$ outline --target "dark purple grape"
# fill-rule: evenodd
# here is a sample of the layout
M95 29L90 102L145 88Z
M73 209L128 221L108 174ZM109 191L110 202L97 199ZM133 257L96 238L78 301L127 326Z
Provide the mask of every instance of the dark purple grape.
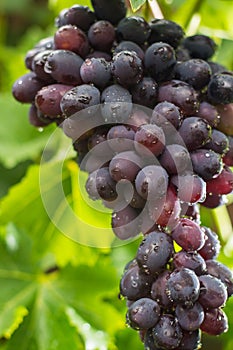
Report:
M231 136L227 136L228 138L228 142L229 148L226 154L224 155L223 160L224 164L228 166L233 166L233 137Z
M177 320L177 318L172 315L168 314L163 314L158 322L154 328L152 328L152 333L154 340L155 343L158 348L167 349L173 349L176 347L178 347L181 341L182 337L182 331L180 326Z
M96 113L99 107L100 101L100 94L99 90L95 87L90 85L84 84L79 86L74 87L65 94L61 100L61 108L63 113L68 117L74 114L75 113L85 109L87 109L86 114L88 116L94 116Z
M185 174L181 176L180 175L176 175L172 176L171 181L171 182L177 189L177 194L179 198L181 201L189 204L193 204L198 202L202 202L205 200L206 196L206 184L204 180L202 178L195 174Z
M208 61L208 63L211 69L212 75L216 74L217 73L222 73L227 71L227 68L226 67L222 65L217 62Z
M175 104L165 101L157 104L154 108L153 113L151 119L151 123L154 123L162 128L165 132L165 133L169 135L169 133L174 133L174 128L178 129L182 121L182 117L180 113L179 109Z
M107 0L91 0L91 3L94 9L96 15L98 19L108 20L110 22L115 25L116 24L123 18L126 16L127 8L124 0L111 0L111 2Z
M139 171L135 181L136 190L142 198L146 199L152 202L159 199L163 198L167 192L168 181L168 177L167 173L164 169L164 168L158 165L150 165L145 167Z
M164 167L169 174L180 174L185 172L183 171L190 169L191 167L191 162L188 150L184 147L180 145L176 144L174 144L166 146L162 154L159 159L160 164Z
M158 156L163 152L165 145L165 136L163 131L162 128L161 128L154 124L146 124L148 125L143 125L139 127L135 134L135 149L140 156L145 157L149 157Z
M59 27L69 24L74 25L86 32L90 27L96 20L96 16L95 16L94 12L92 12L88 6L76 5L73 6L67 9L63 9L59 14L55 21L56 26Z
M161 42L158 43L156 43L152 44L147 50L146 49L144 63L145 61L145 67L150 74L152 78L153 78L157 81L164 81L171 77L171 73L176 63L175 51L174 50L171 45Z
M228 320L226 315L223 310L216 308L218 309L214 309L206 310L205 313L205 317L200 327L202 331L210 335L214 335L216 336L221 334L227 332L228 328Z
M141 298L134 302L129 308L127 314L127 322L130 326L131 327L138 330L139 329L149 329L155 326L158 321L159 321L160 313L160 307L157 302L151 299L147 298Z
M127 124L136 132L141 125L148 124L150 123L150 119L148 115L143 111L139 109L134 109L133 111L127 120Z
M148 234L144 238L139 247L137 252L136 259L140 268L144 270L146 274L151 274L153 275L159 272L163 269L170 259L173 253L173 245L172 240L170 236L164 232L157 231L153 231Z
M226 104L233 103L233 76L232 74L222 73L218 73L213 76L210 81L208 85L208 91L207 89L208 96L211 102L215 104Z
M144 58L144 52L139 45L132 41L122 41L115 47L114 52L114 54L116 54L122 51L134 51L137 55L143 62Z
M217 110L214 106L209 103L205 101L204 101L200 103L198 114L197 112L196 115L197 116L207 121L208 123L211 127L215 127L219 124L220 118L219 114Z
M201 345L201 333L199 329L198 330L191 332L182 330L182 338L180 343L178 347L173 349L174 350L196 350L200 349Z
M80 29L75 26L69 24L61 27L55 32L54 37L55 48L57 49L64 50L68 50L74 52L83 58L85 58L88 53L90 49L87 37L85 33Z
M161 227L160 227L150 218L147 205L145 203L145 205L142 212L140 214L140 228L143 235L147 235L149 233L153 231L161 231ZM140 198L142 198L141 195Z
M117 182L121 180L127 180L131 182L133 182L135 179L138 173L142 167L143 162L141 158L133 151L127 151L119 153L113 157L110 163L109 168L110 173L113 179Z
M195 251L200 249L204 246L205 240L205 235L203 231L200 226L193 221L189 219L185 218L181 218L178 225L176 227L172 232L172 237L176 242L179 245L186 251Z
M141 80L143 76L143 68L141 59L139 58L135 52L125 51L120 51L120 52L114 55L112 60L111 69L113 77L116 79L116 82L123 86L127 88L128 87L138 84Z
M110 64L103 58L90 58L92 59L87 58L83 63L80 68L80 75L83 82L88 84L90 83L95 85L96 87L101 88L105 88L110 82L112 77L111 72Z
M138 211L130 206L126 206L126 207L118 211L112 213L112 218L111 223L112 229L114 233L120 240L124 240L132 238L136 236L140 233L138 214Z
M202 226L203 231L204 230L205 238L205 242L204 246L197 252L206 260L213 259L216 259L220 251L220 242L218 238L218 235L208 227Z
M79 140L74 142L73 145L74 150L77 152L77 162L81 170L81 164L83 160L87 154L88 152L87 139L82 139L84 140ZM63 124L64 126L64 121Z
M109 146L114 152L118 153L126 151L133 150L134 148L134 142L133 142L135 134L134 130L130 127L126 125L116 125L109 129L107 136Z
M100 20L102 21L95 22L90 28L88 32L88 38L91 45L95 50L110 52L112 46L115 39L115 30L113 26L110 22L105 20Z
M170 300L167 296L166 291L166 287L167 281L170 275L170 271L166 270L161 273L160 273L156 279L153 283L151 287L151 298L156 301L157 301L160 306L165 309L169 309L172 305L171 301Z
M86 59L97 58L105 59L108 62L110 62L112 58L111 55L105 52L96 50L97 51L93 51L86 56Z
M181 202L181 214L180 212L181 217L185 217L190 219L197 223L198 224L200 224L200 208L198 204L187 205L187 203L183 202Z
M71 117L65 119L62 125L63 130L64 134L73 140L73 142L80 141L78 140L84 139L88 140L88 138L92 136L95 130L95 126L101 125L102 121L101 115L97 114L96 113L95 120L96 124L95 122L94 124L92 118L87 118L87 116L84 109L83 113L75 114Z
M199 106L198 95L194 88L188 84L184 82L177 80L170 80L172 81L165 82L160 85L158 95L158 101L163 102L165 101L173 103L178 106L183 114L189 116L195 115L197 113Z
M196 117L189 117L184 119L178 131L182 139L186 146L189 151L192 151L203 146L209 141L211 137L212 129L211 127L204 119Z
M197 90L200 90L206 86L207 86L210 80L211 75L211 71L210 67L207 62L201 59L191 59L184 62L180 62L176 65L175 70L175 75L177 79L181 80L186 82L192 86Z
M145 106L149 108L153 108L155 106L157 98L158 89L158 85L154 79L149 77L145 77L137 84L135 84L131 90L131 91L133 102L139 105Z
M49 37L44 38L40 40L39 41L34 47L34 48L38 48L44 50L50 50L54 49L54 38L53 36L49 36Z
M157 346L155 344L151 329L147 330L142 341L143 341L145 349L146 350L159 350Z
M175 48L178 46L184 35L184 31L180 25L172 21L163 19L154 19L149 23L151 30L151 32L148 40L149 44L152 44L156 42L163 42L167 43Z
M51 118L57 118L62 116L62 111L60 105L60 103L63 97L67 92L73 88L73 86L71 86L60 84L51 84L51 85L43 87L42 89L38 91L35 97L35 103L40 112L50 117Z
M195 304L190 307L186 307L180 304L176 306L175 310L175 314L180 325L183 330L189 331L193 331L198 330L200 326L204 319L204 312L203 308L199 302L196 302Z
M82 80L80 74L80 68L83 63L83 59L78 55L73 52L66 50L55 50L50 53L47 57L44 67L45 72L53 77L57 82L65 84L74 85L78 85L82 84Z
M233 189L233 173L231 169L229 167L225 166L222 171L218 177L211 180L206 181L206 189L208 193L218 195L222 195L231 193Z
M107 157L98 157L96 156L94 151L88 151L88 152L80 164L80 169L90 174L96 170L100 169L102 167L108 167L109 165L109 161L105 158ZM108 207L110 206L109 202L106 201L106 208L108 205ZM113 204L115 204L115 201L112 201Z
M120 292L122 296L126 297L130 300L134 301L139 299L145 297L149 296L152 279L152 276L147 275L142 272L137 263L135 259L125 271L121 279L120 284Z
M221 281L221 280L211 275L201 275L203 276L199 276L200 286L200 293L198 301L202 305L204 309L212 309L221 307L225 305L228 296L226 287Z
M214 209L218 207L226 204L227 203L227 199L226 196L222 195L210 194L208 193L207 192L205 201L202 202L201 205L207 208Z
M117 29L117 37L119 41L131 41L139 45L140 45L146 42L150 34L150 27L149 25L144 18L137 16L129 16L131 17L126 17L121 20L118 24Z
M182 46L178 46L176 49L176 58L177 62L184 62L191 59L191 57L188 50Z
M99 126L89 138L88 143L88 149L93 151L93 154L98 157L105 157L106 160L110 160L112 158L113 154L113 153L108 143L107 136L109 129L108 127L104 126Z
M35 56L41 52L45 51L41 48L34 48L32 49L31 49L26 53L24 61L25 63L26 68L29 68L27 69L32 70L32 63Z
M223 155L228 151L229 147L229 142L228 138L225 134L218 130L214 129L213 131L212 129L212 133L210 141L207 142L204 146L204 148L213 150L214 151L219 154Z
M34 126L39 128L41 127L45 127L50 124L53 120L51 122L51 119L47 118L43 118L43 120L39 117L40 113L39 113L37 108L36 108L35 104L31 104L28 115L29 119L29 123Z
M178 224L181 210L180 202L178 198L175 190L173 186L173 185L170 184L167 189L167 192L165 198L160 199L160 202L154 202L154 198L148 202L149 214L151 219L158 225L165 228L172 229Z
M130 205L131 206L136 209L140 209L144 207L146 203L145 199L144 199L137 193L136 189L132 186L129 187L131 188L125 188L124 191L124 196L126 203Z
M132 184L128 182L127 183L121 182L116 184L116 187L117 197L115 200L111 201L102 200L103 206L110 209L117 213L127 207L129 203L125 200L124 195L125 191L128 190L129 187L132 187ZM109 162L106 162L106 166L109 167ZM137 230L137 232L139 231L141 230Z
M31 68L37 76L39 79L44 80L48 83L53 83L54 81L53 76L52 78L51 74L47 73L46 72L44 69L45 64L47 60L47 57L54 51L52 50L44 50L46 51L41 51L35 55L32 61Z
M206 261L207 270L208 274L213 276L217 278L226 286L228 294L228 298L229 297L233 294L233 274L231 270L220 262L211 259Z
M96 184L96 180L98 172L101 169L98 169L90 173L85 185L85 187L86 191L91 199L95 201L101 198L98 192Z
M223 166L222 160L220 155L211 150L202 149L198 149L198 150L193 151L190 155L194 171L206 181L216 177L221 173Z
M221 131L227 135L233 135L233 121L232 117L233 109L233 103L228 103L230 104L220 104L216 105L216 108L218 112L219 116L219 124L217 125L217 129Z
M202 257L201 255L196 252L191 252L183 251L183 250L176 253L173 258L173 264L175 268L176 269L180 269L183 267L187 268L194 271L197 276L199 276L205 273L206 271L206 265L205 261Z
M20 102L25 103L30 103L34 102L34 99L37 93L40 89L46 85L46 82L39 79L34 72L30 72L25 74L16 80L13 85L12 89L12 93L15 99Z
M171 274L167 282L167 287L166 291L167 295L172 302L176 304L187 305L185 306L190 306L198 300L200 292L200 283L198 278L194 271L186 268L180 268L182 269L174 270Z
M91 198L95 200L101 198L107 201L112 201L116 199L117 198L116 185L116 184L110 176L108 168L104 167L103 167L90 174L87 180L86 185L86 190L90 197Z
M200 35L195 35L186 37L183 41L182 43L185 48L189 50L191 57L195 58L199 58L205 60L206 60L213 56L214 53L217 47L215 43L210 37L203 35L198 34Z
M131 113L132 109L132 97L128 90L119 85L115 84L104 89L101 96L101 111L105 122L112 123L116 123L118 122L123 123L127 121Z

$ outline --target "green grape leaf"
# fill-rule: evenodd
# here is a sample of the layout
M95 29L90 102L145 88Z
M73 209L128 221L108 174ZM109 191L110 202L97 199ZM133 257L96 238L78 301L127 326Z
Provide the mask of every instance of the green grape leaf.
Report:
M43 149L53 129L53 126L49 126L42 131L37 130L37 129L29 124L27 114L28 116L28 105L23 105L13 99L13 97L9 94L1 94L0 96L3 122L1 123L0 136L0 160L6 168L12 168L19 163L29 159L32 160L38 157L38 156Z
M130 3L133 11L136 11L140 9L140 7L141 7L145 4L146 0L130 0Z
M39 244L43 244L43 235L38 238L39 234L36 224L33 232L27 232L17 227L12 223L1 227L0 234L0 281L1 285L0 304L0 349L9 350L21 349L40 350L49 349L62 350L66 348L72 350L88 348L84 345L91 341L94 350L104 348L115 349L113 339L115 332L125 327L121 303L118 297L118 276L109 256L98 251L98 256L93 248L92 254L96 255L94 264L89 263L90 256L83 251L79 252L79 245L73 242L73 249L69 253L85 256L86 260L75 264L58 265L55 255L54 260L50 259L50 266L44 264L44 251L36 252L35 239L39 249ZM46 254L51 254L48 244ZM63 245L60 250L65 250Z
M0 180L0 197L1 197L5 196L8 192L11 186L12 186L19 182L25 174L27 170L28 166L32 163L30 161L26 161L26 162L21 163L12 169L7 169L3 166L0 163L0 171L1 175Z
M102 242L97 232L101 233L102 228L108 232L108 236L103 237L106 243L106 247L110 246L114 236L110 228L110 221L111 217L110 212L102 212L97 210L98 208L102 209L98 203L97 209L90 207L83 195L86 195L84 185L78 186L78 178L84 183L86 175L80 172L76 163L70 160L64 163L61 161L46 163L40 166L35 165L30 167L26 175L20 183L12 187L7 196L2 200L0 208L0 216L2 224L7 225L10 221L19 228L29 233L33 238L34 249L33 253L36 257L44 253L44 265L49 265L51 260L55 255L58 264L63 266L70 262L74 264L79 264L88 260L89 264L94 264L97 255L92 252L96 250L90 248L88 243L93 237L93 242L92 246L100 246ZM59 170L62 170L62 177L60 179ZM69 238L71 238L77 242L75 245ZM46 253L49 249L50 254Z
M27 116L29 107L28 105L23 105L13 99L13 97L9 94L0 94L0 102L2 111L1 116L0 141L0 160L6 168L12 168L21 162L28 160L34 160L39 156L45 145L54 127L50 126L41 131L38 130L29 124Z

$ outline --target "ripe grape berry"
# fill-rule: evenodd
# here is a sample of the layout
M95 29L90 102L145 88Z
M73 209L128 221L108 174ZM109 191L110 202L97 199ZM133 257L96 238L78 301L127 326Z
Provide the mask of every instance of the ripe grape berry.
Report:
M112 70L112 74L113 76L119 84L125 87L129 87L138 84L141 80L143 76L143 68L141 59L139 58L135 52L125 51L121 51L115 55L114 56L112 60L112 64L111 66Z
M153 44L146 50L145 55L145 67L146 69L152 77L153 78L157 81L163 81L167 79L171 76L171 73L176 63L175 50L169 45L170 44L158 42L160 43L155 43Z
M62 10L55 19L55 34L39 41L26 53L24 62L28 72L14 82L12 89L13 98L22 103L29 103L29 122L36 127L43 128L52 123L57 124L73 144L78 166L88 174L85 188L91 200L100 200L105 207L112 210L111 227L117 239L128 240L143 237L134 259L127 264L120 282L120 295L126 299L127 308L126 323L138 332L147 350L196 350L201 348L201 331L211 335L220 335L228 330L228 321L223 309L227 300L233 293L233 272L219 261L220 243L218 236L211 228L201 225L200 205L210 209L223 205L226 197L233 189L233 125L233 73L219 63L211 60L218 45L210 38L202 34L187 36L180 25L171 20L154 18L149 23L141 16L126 16L127 11L126 0L91 0L92 8L78 4Z
M88 31L88 30L92 24L96 21L96 16L94 12L90 10L88 6L76 5L73 6L67 9L62 10L58 16L55 20L56 27L60 27L64 25L71 24L76 26L83 30L84 32Z

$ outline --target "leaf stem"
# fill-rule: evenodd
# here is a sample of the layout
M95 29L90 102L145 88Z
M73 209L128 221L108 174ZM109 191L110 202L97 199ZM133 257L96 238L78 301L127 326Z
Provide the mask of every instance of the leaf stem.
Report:
M156 0L148 0L149 5L152 13L154 17L155 18L159 19L163 19L164 17L164 16L158 3Z

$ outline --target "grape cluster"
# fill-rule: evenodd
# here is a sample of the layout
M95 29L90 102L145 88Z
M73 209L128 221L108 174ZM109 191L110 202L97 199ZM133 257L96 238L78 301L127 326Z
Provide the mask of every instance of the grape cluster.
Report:
M228 329L227 317L223 310L226 301L233 293L233 279L232 272L224 265L216 260L220 249L220 244L216 233L207 227L202 226L189 218L180 218L178 225L169 233L157 228L146 234L138 249L135 259L128 264L121 279L120 288L121 295L127 299L128 310L126 318L130 327L140 331L141 338L145 345L145 349L180 349L191 350L200 348L201 336L200 330L210 335L219 335ZM181 249L175 250L174 241Z
M86 6L76 5L61 11L55 22L57 27L53 36L43 39L27 52L24 65L30 70L13 84L13 97L23 103L30 103L29 122L36 127L44 127L55 122L72 141L80 168L88 173L86 190L92 200L101 200L105 206L112 209L112 228L118 239L127 240L141 233L144 237L134 260L127 265L120 284L121 295L128 299L127 323L139 332L146 349L179 349L194 350L200 347L200 329L209 334L218 335L228 330L227 318L223 310L226 300L233 292L233 279L231 271L227 267L216 261L220 248L218 237L211 229L200 225L199 207L215 208L225 202L226 195L233 191L233 127L233 73L211 59L216 49L215 41L204 35L186 36L182 28L177 23L163 19L153 19L149 22L139 16L126 17L126 7L123 0L92 0L94 11Z

